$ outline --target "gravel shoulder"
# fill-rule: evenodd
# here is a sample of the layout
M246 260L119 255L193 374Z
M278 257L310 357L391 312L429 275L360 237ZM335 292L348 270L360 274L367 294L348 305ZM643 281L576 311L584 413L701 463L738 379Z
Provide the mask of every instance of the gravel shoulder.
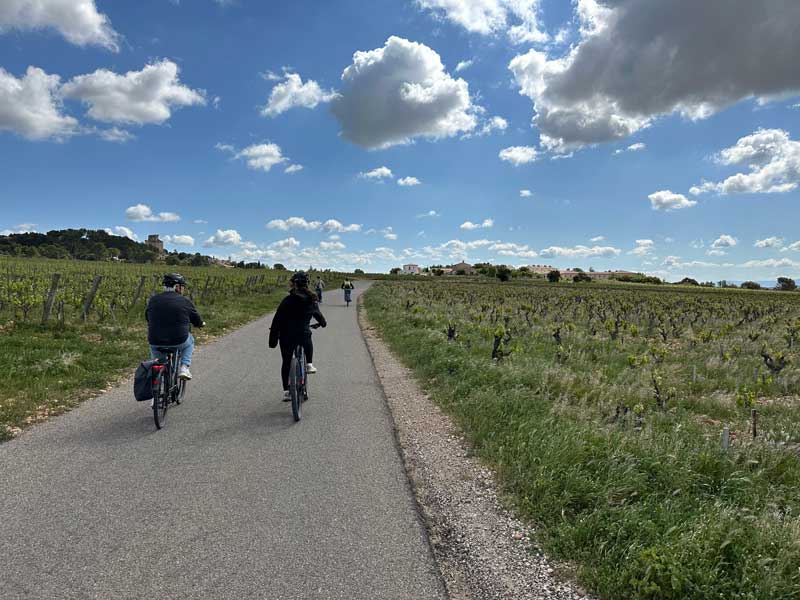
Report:
M370 324L363 305L359 302L359 322L393 417L403 460L428 531L435 556L452 600L536 599L559 600L587 600L591 598L572 583L558 576L556 567L535 546L535 531L518 519L502 505L499 496L499 487L492 471L471 455L469 446L453 422L427 396L416 382L411 371L400 363Z

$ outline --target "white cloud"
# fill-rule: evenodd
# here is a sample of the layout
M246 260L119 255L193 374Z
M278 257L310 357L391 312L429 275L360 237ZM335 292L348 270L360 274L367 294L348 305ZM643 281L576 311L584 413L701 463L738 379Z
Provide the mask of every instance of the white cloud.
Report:
M639 239L635 241L636 243L636 247L628 252L629 255L634 255L642 257L652 253L655 249L655 244L653 240L649 239Z
M436 218L441 216L441 214L434 210L433 210L428 211L428 212L417 215L417 218Z
M636 143L631 145L624 149L619 149L614 152L614 155L618 155L627 152L636 152L644 150L647 146L643 143Z
M225 143L221 143L217 142L214 146L217 150L234 154L236 153L236 149L233 145Z
M503 149L499 153L499 158L504 161L510 162L516 166L517 166L534 162L539 158L539 154L536 148L527 146L514 146Z
M304 169L305 168L301 165L297 164L294 164L287 166L284 172L290 174L298 172Z
M201 90L194 90L182 84L178 79L179 69L175 63L169 60L163 60L146 65L141 71L130 71L121 75L105 69L100 69L91 74L77 76L62 86L62 92L65 97L78 99L89 105L88 115L97 121L143 125L163 123L170 118L174 107L179 107L206 104L205 92Z
M360 172L358 175L359 178L371 180L376 181L381 181L384 179L390 179L394 177L393 173L388 167L382 166L367 172Z
M112 128L100 130L97 131L98 135L105 141L120 143L125 143L135 138L136 136L125 130L117 127L112 127Z
M60 80L58 75L49 75L39 68L29 66L24 76L19 80L0 66L0 130L10 130L30 140L41 140L51 138L65 138L78 132L78 123L75 118L62 114L59 92Z
M415 177L410 176L408 177L401 178L397 180L398 185L407 187L420 185L422 183L419 179Z
M759 248L779 248L783 246L784 240L783 238L774 236L763 239L755 241L754 247Z
M163 237L163 242L178 246L195 246L195 240L192 236L188 235L168 235Z
M336 92L323 90L316 81L308 80L304 83L298 73L286 73L284 80L273 87L268 101L260 113L265 116L274 117L295 107L303 107L313 109L321 103L329 102L336 96Z
M358 232L362 230L362 224L355 224L345 225L334 219L328 219L322 226L323 230L329 233L343 233Z
M682 209L689 208L697 204L697 202L690 200L684 195L675 193L669 190L664 190L653 193L648 196L653 210L657 210L672 211Z
M333 241L329 242L327 241L323 241L319 244L322 249L329 250L341 250L346 248L345 244L337 241Z
M293 237L290 237L285 239L274 242L269 245L269 248L279 251L293 250L297 248L301 245L299 241Z
M463 135L461 139L468 139L474 137L479 137L486 136L496 131L503 132L508 128L508 121L502 117L498 116L494 116L482 122L482 126L478 129Z
M242 150L234 156L238 159L245 159L247 166L251 169L269 172L273 166L280 164L289 160L288 158L282 155L281 149L277 144L271 143L263 143L250 146Z
M322 223L319 221L309 221L301 217L291 217L287 219L275 219L270 221L266 226L269 229L276 229L284 231L287 231L291 229L303 229L307 231L313 231L318 230L322 227Z
M454 79L446 72L438 54L427 46L392 35L383 48L354 53L352 64L345 69L342 75L343 90L331 103L331 110L341 125L343 138L364 147L374 149L409 143L416 137L436 139L453 136L473 129L477 126L476 107L472 103L467 82L462 79Z
M800 251L800 241L797 241L792 243L785 248L781 250L782 252L793 251Z
M521 197L532 197L532 193L530 190L526 189L523 189L519 191L520 198Z
M175 213L169 212L161 212L156 215L148 205L141 203L127 208L125 214L128 220L136 222L175 222L180 220L180 216Z
M728 248L736 246L738 244L738 240L734 237L726 234L723 234L716 240L712 243L711 247L714 249Z
M608 257L618 256L622 250L612 247L607 247L595 246L589 247L581 245L573 247L564 247L552 246L541 250L539 254L543 257L550 258L558 257L575 258Z
M741 267L748 268L792 268L796 269L800 268L800 262L793 261L787 258L775 259L753 260L748 261L740 265Z
M204 242L203 247L210 247L239 246L243 245L243 241L238 231L232 229L226 230L220 230L218 229L214 235L210 237Z
M387 227L380 231L384 238L389 240L394 241L398 239L398 235L397 234L393 232L393 228L391 227Z
M505 256L509 256L523 258L534 258L538 256L537 252L533 250L527 245L522 245L514 243L501 243L497 242L487 247L488 251L496 252L500 255Z
M463 27L469 32L489 35L505 33L513 43L519 44L528 43L543 43L549 40L547 33L542 30L539 17L540 0L416 0L419 7L432 11L437 16L448 20Z
M201 219L196 219L192 221L195 224L207 224L208 222L207 220Z
M494 223L493 219L486 219L480 224L469 221L464 222L459 227L464 230L470 230L468 231L484 228L489 228L493 227Z
M787 131L776 129L760 129L750 135L739 139L735 146L722 150L716 158L717 162L725 166L745 164L751 169L748 173L738 173L718 183L706 182L691 188L690 193L697 195L708 192L716 192L720 194L747 193L783 193L795 190L800 183L800 142L790 139Z
M3 0L0 4L0 34L6 29L32 30L43 29L55 29L69 42L79 46L98 45L114 52L119 51L119 36L113 29L107 16L98 11L94 0Z
M469 68L473 65L473 60L466 60L464 61L460 61L457 65L454 71L458 73L465 70Z
M593 237L589 240L590 242L595 243L603 241L605 241L605 236L604 236L600 235L602 236L597 236Z
M677 113L694 120L708 117L746 98L768 99L796 92L800 87L800 74L794 58L800 55L800 38L795 30L800 19L800 3L777 0L662 0L655 5L651 0L578 0L574 6L581 25L580 39L564 56L553 58L535 49L513 59L509 66L523 94L533 99L535 119L544 147L568 148L622 139L650 125L657 117Z

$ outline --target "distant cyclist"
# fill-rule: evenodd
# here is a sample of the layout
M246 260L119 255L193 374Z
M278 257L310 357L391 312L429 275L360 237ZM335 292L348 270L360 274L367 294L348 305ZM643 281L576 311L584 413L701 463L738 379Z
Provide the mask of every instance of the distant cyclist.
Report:
M309 279L307 274L301 271L294 274L291 279L291 288L288 295L283 299L276 312L270 328L269 341L269 348L275 348L279 343L282 357L281 377L284 394L284 401L290 401L289 384L289 377L291 362L295 348L302 343L308 365L308 373L316 373L317 369L313 366L313 348L310 324L312 317L324 328L328 325L320 310L317 297L309 288Z
M183 295L186 290L186 279L179 274L174 273L163 276L163 292L150 298L145 311L145 315L148 325L148 338L152 359L165 359L164 355L158 348L174 348L181 352L181 364L179 370L179 378L189 381L192 377L189 367L191 364L194 347L194 339L190 331L190 325L202 328L205 324L192 302Z
M318 275L315 284L315 291L319 302L322 302L323 293L325 286L325 282Z
M351 303L351 294L354 287L353 283L349 279L345 279L343 282L341 287L344 292L344 299L346 303Z

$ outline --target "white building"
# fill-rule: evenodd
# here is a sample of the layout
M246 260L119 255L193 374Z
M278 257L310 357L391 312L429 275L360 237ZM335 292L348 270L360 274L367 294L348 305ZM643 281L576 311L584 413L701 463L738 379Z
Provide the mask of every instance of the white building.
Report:
M406 275L419 275L421 272L419 265L413 264L406 264L408 265L403 265L402 269L402 273Z

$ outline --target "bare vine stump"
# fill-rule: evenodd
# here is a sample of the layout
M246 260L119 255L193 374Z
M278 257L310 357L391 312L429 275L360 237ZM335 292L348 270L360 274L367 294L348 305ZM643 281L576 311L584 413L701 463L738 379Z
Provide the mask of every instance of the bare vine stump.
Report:
M85 300L83 305L81 317L83 321L86 321L89 312L93 303L98 289L103 277L102 275L97 275L94 279L90 290Z
M42 319L42 324L46 324L50 318L53 305L59 282L61 277L61 273L54 273L52 279L50 288L45 300Z

